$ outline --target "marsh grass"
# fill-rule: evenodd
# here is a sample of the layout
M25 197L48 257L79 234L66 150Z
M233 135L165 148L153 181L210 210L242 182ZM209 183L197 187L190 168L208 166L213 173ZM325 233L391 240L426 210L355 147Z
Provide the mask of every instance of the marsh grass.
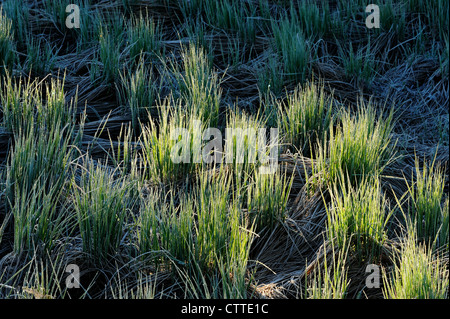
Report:
M381 0L381 29L366 28L366 1L275 1L263 0L103 1L75 0L80 7L80 29L69 29L64 26L66 0L17 1L4 0L0 10L0 298L292 298L339 298L366 297L437 298L448 297L448 205L447 186L448 111L443 107L448 99L448 0ZM378 264L385 272L384 289L366 289L360 269L369 262ZM66 291L64 266L76 262L89 285ZM205 148L212 135L228 148ZM268 141L270 128L279 128L281 138ZM266 133L261 144L248 133L251 128L258 135ZM201 135L209 126L222 134ZM227 136L226 128L237 129L235 136ZM268 146L281 148L272 155ZM415 153L424 163L414 163Z

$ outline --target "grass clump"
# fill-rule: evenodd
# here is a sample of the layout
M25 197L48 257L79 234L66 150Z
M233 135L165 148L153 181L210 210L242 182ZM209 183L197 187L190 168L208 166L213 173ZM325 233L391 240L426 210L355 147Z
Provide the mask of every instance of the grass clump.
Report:
M263 170L266 168L270 170L274 160L278 160L278 149L279 145L278 138L278 130L275 128L266 129L265 125L266 121L261 117L260 113L253 116L237 109L228 115L225 136L225 161L232 169L237 180L244 181L257 170Z
M248 201L247 206L252 220L255 224L255 230L259 231L265 228L272 229L277 222L283 222L287 216L286 212L290 191L292 186L293 178L289 178L286 173L281 173L279 168L272 174L265 174L257 171L252 175L253 179L247 189L248 189L247 199Z
M158 57L161 49L162 33L161 27L153 18L148 16L148 12L145 17L141 12L139 16L132 16L131 21L127 29L128 38L130 54L130 59L137 62L142 55L146 59L153 59Z
M125 113L131 112L131 120L133 129L138 131L139 123L147 113L154 105L156 99L157 91L156 85L155 85L150 67L145 64L144 60L140 60L134 72L130 75L125 73L126 72L120 74L121 82L121 88L119 88L119 100L126 106Z
M169 194L164 198L158 190L153 190L150 194L144 198L141 207L139 218L139 228L138 237L139 251L143 259L152 262L156 267L173 269L172 261L179 266L189 266L192 258L193 250L194 211L192 206L190 206L187 196L182 197L177 202L174 194Z
M57 54L54 49L48 41L42 38L36 40L32 37L28 37L26 41L27 43L27 56L25 61L24 68L25 69L37 76L44 76L49 74L53 69L55 65L55 61Z
M65 28L66 19L67 17L66 8L69 4L73 4L74 2L70 0L45 0L44 3L45 10L50 16L52 20L52 22L62 30Z
M312 274L308 279L308 272L305 281L306 285L304 296L309 299L342 299L346 298L350 280L347 279L346 259L347 260L347 248L345 247L337 250L331 241L331 249L323 246L324 251L323 256L323 262L312 269ZM331 258L328 254L331 254Z
M10 201L13 202L14 194L25 187L30 191L36 181L41 180L40 186L49 190L51 187L62 188L64 181L64 177L66 176L72 153L71 148L72 142L69 129L63 129L56 127L49 132L42 131L35 137L33 133L27 134L18 134L11 155L9 163L9 168L7 172L6 187L6 194Z
M407 8L412 12L416 12L426 17L431 30L430 35L435 38L443 42L447 36L448 37L449 13L449 5L448 1L442 0L431 1L421 0L407 0L406 3Z
M182 64L182 68L173 65L173 70L175 78L175 84L184 103L188 113L192 113L211 127L216 127L218 122L219 109L222 92L219 79L217 73L213 71L212 65L205 52L200 48L190 45L189 48L183 48L181 54Z
M332 183L336 183L341 174L348 176L351 183L357 182L365 176L380 176L386 166L393 160L394 152L394 146L391 141L391 135L393 127L393 109L385 120L381 115L377 118L376 112L374 107L369 101L368 105L360 104L354 117L349 110L342 110L341 125L336 128L336 133L333 125L330 125L329 136L329 140L319 143L317 158L317 163L313 169L321 173L324 181Z
M285 76L288 81L293 82L304 82L307 76L310 72L310 64L312 53L311 46L300 27L295 21L285 18L278 22L272 19L272 29L274 37L274 43L276 51L279 55L282 62Z
M201 274L208 274L212 281L217 280L222 283L222 291L217 295L223 298L246 298L248 285L246 278L250 247L252 240L251 228L242 219L242 210L233 192L233 181L232 176L221 170L217 175L212 175L208 172L203 172L200 176L197 197L197 216L198 220L195 231L196 237L196 256ZM197 291L201 286L201 282L197 281Z
M316 37L321 38L329 33L332 28L332 20L328 3L323 1L320 6L314 1L309 0L307 1L302 1L299 5L298 11L293 8L291 2L291 10L290 10L293 20L296 21L296 24L300 25L302 30L307 37Z
M97 45L99 41L99 37L103 23L102 15L100 11L96 9L93 9L92 5L87 1L85 0L82 5L79 6L80 12L80 28L75 28L73 29L77 37L76 48L76 52L80 53L84 51L90 50Z
M350 42L348 49L344 49L339 46L339 56L341 60L344 71L348 81L353 82L357 84L367 84L371 82L377 70L376 62L374 56L371 50L370 38L366 48L358 48L355 53L355 50Z
M410 234L406 241L402 246L393 270L390 276L383 276L384 282L383 294L386 299L448 299L449 273L443 259L437 256L433 256L432 251L427 245L417 245L415 236Z
M1 17L2 21L2 27L4 33L8 28L8 19L11 24L11 33L13 34L18 46L22 47L25 43L29 29L29 8L27 4L21 1L7 0L3 1L1 6L4 13L5 14ZM6 35L6 33L3 34Z
M122 35L117 31L117 27L113 28L101 27L99 33L99 46L97 54L97 60L91 70L91 81L95 83L98 77L103 82L107 84L114 83L115 80L119 78L119 74L122 63L122 52L121 48L122 42Z
M310 84L304 87L297 87L293 93L288 95L286 100L285 106L278 102L278 107L279 111L278 118L280 122L278 126L281 128L284 141L295 151L300 151L304 154L309 155L313 153L312 145L319 141L324 141L325 134L330 128L332 112L332 103L331 98L325 95L323 85Z
M54 247L57 240L64 236L68 232L71 221L70 216L60 209L63 192L62 188L51 187L50 190L46 190L45 185L46 181L37 180L30 188L27 184L21 188L15 187L14 202L10 210L14 220L14 244L13 251L17 254L24 252L31 254L35 252L36 249L41 251L44 250L51 251Z
M332 200L328 215L327 231L329 239L335 241L338 247L344 247L344 243L349 243L361 262L366 261L372 262L378 260L383 246L387 238L385 227L389 217L385 211L386 202L382 194L379 179L375 177L365 178L359 183L357 187L353 187L348 179L341 175L340 183L334 186L330 191Z
M205 4L206 19L211 25L231 31L236 33L243 41L251 43L255 42L256 30L257 26L253 18L256 13L256 7L250 3L244 3L240 1L232 0L218 2L208 1Z
M231 176L222 170L217 173L201 172L198 179L198 184L192 193L181 197L177 205L173 194L163 200L156 192L145 200L146 204L141 212L139 242L141 254L150 254L152 260L161 267L165 264L171 268L174 274L182 280L186 286L187 296L199 298L245 298L247 294L248 283L246 279L248 257L252 236L241 219L242 213L237 201L233 200L233 187Z
M433 161L431 164L424 162L421 170L419 161L416 157L415 164L415 184L408 186L409 199L409 208L408 219L411 225L413 225L417 232L417 238L428 245L433 244L439 247L448 245L448 226L449 222L448 211L448 207L444 203L444 193L445 177L443 171L438 164Z
M177 181L194 171L202 162L201 154L203 123L191 113L185 113L180 102L176 102L166 99L162 104L158 106L159 116L159 122L151 117L149 117L149 125L142 126L142 133L141 137L143 149L143 155L145 170L145 176L155 183L168 183ZM171 104L178 103L174 106Z
M69 217L64 221L65 216L57 210L61 193L66 183L73 154L71 147L71 138L69 129L62 129L57 125L49 132L42 130L35 136L33 132L16 134L16 140L9 159L6 180L7 211L11 211L14 218L14 251L18 253L24 250L32 249L34 245L50 249L60 233L65 231L64 222L70 221Z
M70 103L66 103L66 95L64 89L64 83L65 79L51 78L45 85L37 80L31 81L31 77L26 81L21 77L17 79L7 74L2 80L2 87L0 91L0 100L2 105L3 119L3 125L9 131L15 133L37 131L40 127L49 130L55 125L60 125L60 129L66 126L73 127L75 120L75 110L73 106L77 104L77 97L73 98Z
M37 100L41 105L40 96L37 92L36 86L36 82L29 79L25 84L21 77L18 82L6 73L6 77L2 77L2 87L0 93L3 117L3 125L8 131L17 133L20 130L27 132L32 130L35 122L35 117L34 106Z
M93 263L104 263L112 256L118 253L123 236L125 222L128 214L128 209L132 208L132 199L128 196L129 186L125 178L115 178L115 172L101 166L101 163L94 164L91 161L88 165L88 171L83 171L78 186L74 185L74 205L77 217L77 221L83 245L83 251L87 253Z
M386 0L380 7L380 25L382 30L392 32L399 41L404 41L406 33L406 10L402 9L403 3L397 3L391 0Z
M266 95L272 93L278 96L282 91L284 81L282 73L282 65L278 60L278 56L269 55L269 56L263 65L257 71L257 78L259 91Z
M12 66L14 62L14 40L11 20L6 17L3 12L3 7L0 7L0 74L4 74L6 70L11 70Z

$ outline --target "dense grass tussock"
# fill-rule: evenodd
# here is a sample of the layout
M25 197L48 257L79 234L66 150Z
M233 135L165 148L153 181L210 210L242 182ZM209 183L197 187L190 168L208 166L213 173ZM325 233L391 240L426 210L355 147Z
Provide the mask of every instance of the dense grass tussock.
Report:
M393 299L448 299L449 274L448 270L442 257L434 257L431 249L425 245L421 245L417 246L415 236L411 235L400 252L393 272L390 277L386 277L385 284L383 291L386 298Z
M356 188L352 186L347 176L342 173L339 182L339 186L335 185L331 192L332 204L328 213L328 222L327 226L329 234L329 238L336 241L338 247L344 248L345 243L353 245L358 257L362 261L375 261L380 258L381 250L387 238L385 227L389 217L389 212L386 212L386 205L385 200L382 196L380 186L380 182L378 177L366 178L360 182Z
M332 98L325 95L324 89L313 84L305 88L297 88L292 94L287 97L287 101L285 106L278 102L278 107L279 111L278 116L279 123L278 125L282 130L284 142L294 147L294 151L298 150L305 154L309 155L314 152L314 146L318 140L323 141L332 121L332 115L333 105Z
M416 157L415 164L415 183L409 186L408 190L410 195L408 199L410 202L408 206L408 214L410 226L416 229L416 235L418 239L423 241L428 244L434 244L439 247L448 245L448 240L449 230L448 226L449 222L448 199L444 202L444 189L445 185L443 172L441 168L433 162L430 164L424 163L421 170L419 161Z
M317 170L325 173L323 177L324 182L329 183L336 183L341 174L347 175L352 183L360 181L366 176L376 176L382 174L384 169L393 159L395 155L395 143L392 139L391 135L393 126L393 110L390 111L389 115L385 120L381 114L378 118L374 106L370 104L364 105L359 104L355 115L353 116L350 111L342 110L341 115L341 120L336 129L330 124L328 140L321 142L317 152Z
M52 249L52 243L60 238L67 230L64 224L70 223L70 218L64 213L64 209L60 212L56 211L59 206L64 207L63 189L70 176L70 164L73 159L74 153L72 149L70 131L58 127L57 123L50 132L41 131L36 137L31 133L23 133L17 136L8 164L5 184L6 199L5 203L6 211L10 211L13 217L14 227L14 252L19 253L31 249L35 246L43 245L45 249Z
M296 298L315 299L374 298L448 298L449 175L448 50L448 0L380 0L380 28L368 28L365 1L274 1L270 0L178 1L0 0L0 299L101 298ZM67 283L67 266L80 268L80 288L71 288ZM69 3L79 8L79 28L66 26ZM369 288L367 266L380 269L379 287Z

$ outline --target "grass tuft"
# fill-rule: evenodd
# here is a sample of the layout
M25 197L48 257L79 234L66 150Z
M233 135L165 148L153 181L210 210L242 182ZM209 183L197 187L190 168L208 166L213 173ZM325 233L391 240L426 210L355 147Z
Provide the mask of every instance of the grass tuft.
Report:
M386 224L389 219L386 210L386 201L382 194L379 179L375 177L364 178L360 182L357 187L353 187L348 179L342 174L339 183L330 190L332 201L328 213L328 217L327 230L329 239L336 242L338 247L343 248L345 243L349 243L354 250L358 259L362 262L375 262L379 259L382 247L387 239L387 235L385 229Z
M160 25L151 17L147 14L145 17L141 12L139 16L133 15L131 19L131 22L128 26L127 32L130 49L130 59L137 62L142 55L147 60L155 59L159 56L162 45L161 46L162 38L162 30Z
M330 251L324 246L323 262L314 268L312 275L308 279L308 273L306 276L306 282L305 297L309 299L344 299L347 295L350 280L347 279L348 271L346 268L347 252L346 248L336 249L332 242ZM330 252L332 257L327 256Z
M149 116L149 125L143 125L141 138L143 149L143 157L146 177L156 183L168 183L178 181L194 171L202 163L201 152L201 140L202 134L205 124L200 121L200 119L189 113L185 114L182 106L180 102L175 102L170 99L166 99L158 106L159 116L159 122L155 119Z
M14 39L11 20L6 17L3 12L3 7L0 7L0 75L4 74L6 69L10 71L13 65L14 61Z
M121 82L121 88L119 88L119 100L126 106L125 111L126 113L131 112L131 120L133 129L138 130L140 122L145 118L142 117L148 113L154 106L157 94L157 88L152 75L151 66L146 65L143 59L141 59L138 64L134 73L124 72L120 74Z
M310 148L318 141L324 142L325 136L330 127L332 112L332 97L328 97L324 92L323 84L316 85L310 84L304 87L297 87L293 93L287 96L285 106L278 102L278 118L280 122L278 126L281 128L284 142L291 146L293 151L300 151L306 155L311 155L314 150Z
M66 95L64 89L65 76L61 79L57 78L51 78L45 85L37 80L31 81L31 78L25 81L23 77L15 78L7 74L2 80L2 87L0 91L0 100L2 105L3 119L3 125L9 131L14 133L23 132L35 132L39 129L44 129L51 130L53 126L58 125L62 128L66 126L73 127L75 123L75 110L74 106L77 102L77 96L68 103L66 101Z
M437 256L432 256L432 250L425 245L416 245L417 240L414 235L410 235L402 246L395 267L390 275L383 276L384 282L383 294L386 299L448 299L449 276L449 272L443 259Z
M272 19L272 29L274 37L274 46L279 55L282 62L285 76L288 81L300 82L304 82L309 74L311 69L310 64L312 57L312 51L310 42L307 39L304 33L294 19L285 18L278 22Z
M53 244L66 229L64 224L71 220L56 208L60 206L60 198L69 174L70 163L73 155L71 148L71 134L70 129L61 127L57 125L49 132L42 130L35 136L33 132L20 133L16 136L16 140L9 160L6 178L6 194L8 206L7 210L12 212L14 219L14 251L18 253L31 249L35 246L41 246L47 249L51 249Z
M91 261L96 264L101 264L108 261L111 257L119 253L119 249L124 233L124 225L128 214L128 210L133 206L133 199L128 196L128 193L130 185L125 178L116 178L114 172L98 163L91 162L87 165L88 171L83 170L80 180L80 186L74 185L73 189L74 193L74 205L77 217L78 225L83 245L83 251L88 254Z
M448 225L449 221L448 214L448 206L446 207L444 203L444 193L445 177L443 171L440 166L433 161L431 164L424 162L421 170L419 161L416 157L415 164L415 184L408 186L409 198L409 222L417 230L417 238L428 245L433 244L439 247L448 245Z
M188 113L192 113L206 123L213 127L217 126L222 91L220 87L220 81L216 72L213 71L212 65L205 52L200 48L190 45L189 48L183 48L181 53L182 67L178 66L172 66L175 78L175 84L184 103Z
M342 110L341 121L341 125L334 129L333 125L330 125L329 136L329 140L320 143L316 157L318 161L314 168L317 172L321 172L323 178L326 182L333 183L337 182L341 174L347 175L352 183L358 182L366 176L380 176L386 166L393 161L395 150L391 135L393 128L393 108L385 120L381 115L377 117L375 108L370 102L366 105L361 101L354 117L349 110Z

